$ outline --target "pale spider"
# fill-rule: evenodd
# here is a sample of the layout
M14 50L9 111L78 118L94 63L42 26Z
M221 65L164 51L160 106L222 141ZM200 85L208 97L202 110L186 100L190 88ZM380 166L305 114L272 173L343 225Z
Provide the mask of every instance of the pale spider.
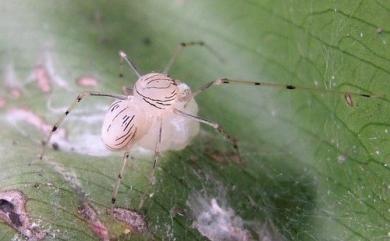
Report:
M210 126L215 129L229 141L237 154L238 158L241 159L237 140L225 132L223 128L216 122L212 122L197 116L196 114L185 112L186 105L193 101L196 104L193 99L199 94L214 85L235 84L243 84L255 86L263 86L291 90L319 91L337 94L343 94L349 106L353 106L352 95L368 98L373 97L379 97L370 94L339 91L280 84L222 78L212 81L204 85L194 92L185 84L170 77L168 73L171 67L175 62L177 58L184 48L196 45L205 47L215 54L213 50L203 42L192 42L182 43L177 46L173 55L167 65L161 73L155 73L141 74L138 70L136 66L127 56L123 51L119 52L121 62L126 61L138 78L132 89L133 95L124 95L110 94L93 91L88 91L82 92L54 125L45 142L43 142L43 148L39 158L42 160L47 146L53 134L68 115L84 97L91 96L101 96L110 97L116 99L109 108L104 119L101 135L103 143L112 151L124 151L123 161L112 194L112 205L115 205L117 194L129 156L129 152L135 143L148 136L151 127L157 125L158 131L154 148L154 168L160 155L160 147L162 144L162 136L164 133L163 122L176 115L191 119L199 123L203 123Z

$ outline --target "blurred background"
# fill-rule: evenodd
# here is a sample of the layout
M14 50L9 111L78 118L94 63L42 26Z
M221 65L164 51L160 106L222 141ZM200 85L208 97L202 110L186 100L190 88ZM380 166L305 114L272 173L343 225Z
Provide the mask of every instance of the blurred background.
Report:
M161 70L168 62L177 44L189 41L204 41L223 57L221 61L202 47L193 47L185 50L171 70L171 76L184 82L194 89L209 81L224 77L366 93L382 97L390 92L389 2L384 0L363 1L263 0L243 1L225 0L69 1L2 1L0 5L0 154L0 200L6 200L7 191L21 191L26 199L25 208L29 222L19 226L1 203L0 208L0 240L208 240L388 240L390 236L390 171L390 109L388 98L346 98L340 94L232 85L212 88L197 98L200 116L217 122L238 139L244 163L239 163L230 146L209 127L203 125L199 135L182 151L164 153L156 171L156 184L150 187L147 177L153 162L150 155L139 155L128 167L117 199L121 214L128 215L125 221L106 212L110 209L112 187L121 164L121 153L109 153L101 143L100 132L102 120L111 100L103 98L87 98L70 116L54 137L45 162L39 162L37 158L43 140L53 125L81 90L95 90L121 94L124 86L131 87L137 78L127 67L123 68L124 78L119 78L119 50L125 51L144 73ZM144 195L148 196L142 208L138 205ZM144 223L147 227L139 229L139 223Z

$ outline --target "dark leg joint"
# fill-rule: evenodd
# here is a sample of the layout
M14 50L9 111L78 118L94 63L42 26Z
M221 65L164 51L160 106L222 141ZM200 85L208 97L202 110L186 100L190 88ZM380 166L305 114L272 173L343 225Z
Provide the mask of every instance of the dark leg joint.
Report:
M122 175L120 174L118 174L118 178L121 179L122 179Z
M229 80L227 78L223 78L221 79L222 83L227 84L229 83Z
M56 131L58 127L57 126L53 126L52 131L53 132L55 132Z
M153 170L156 166L157 160L159 154L157 154L157 156L154 161L153 166Z
M52 146L53 149L55 150L59 150L59 145L57 143L53 143Z
M112 198L111 202L113 203L111 204L115 204L116 200L116 198Z
M292 90L297 88L296 87L292 85L288 85L287 84L286 89Z
M68 115L69 113L68 109L65 113L65 115Z

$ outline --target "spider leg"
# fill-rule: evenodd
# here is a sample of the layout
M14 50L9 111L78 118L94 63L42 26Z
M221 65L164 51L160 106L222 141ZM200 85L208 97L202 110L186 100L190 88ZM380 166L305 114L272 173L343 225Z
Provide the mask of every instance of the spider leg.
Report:
M85 97L90 96L94 96L109 97L117 99L125 100L129 97L121 95L109 94L93 91L85 91L80 93L74 101L61 117L56 121L51 130L47 138L43 143L43 145L42 150L40 154L39 159L42 160L46 151L47 145L48 145L53 134L59 127L70 113Z
M154 155L154 159L153 168L154 170L156 166L156 164L160 156L160 147L162 139L162 127L163 121L161 117L160 118L160 124L159 128L158 139L156 143Z
M202 41L196 41L194 42L183 42L177 45L177 46L170 60L164 69L162 73L164 74L168 74L169 71L172 66L176 61L178 57L185 48L195 46L200 46L204 47L210 52L217 58L222 62L224 62L224 60L217 52L204 42Z
M119 51L120 61L120 68L122 68L123 60L125 61L134 72L137 76L138 78L142 76L134 62L132 61L128 58L126 53L122 51ZM122 76L121 76L121 72L120 75L121 78L124 75L122 73Z
M194 120L207 125L210 126L216 130L227 140L228 140L234 149L235 150L240 162L242 162L242 161L239 148L237 139L234 138L225 131L218 123L210 121L207 120L197 116L189 114L177 109L174 109L174 113Z
M124 154L122 161L122 166L119 173L118 174L117 178L116 183L113 189L111 203L112 201L112 207L113 209L116 202L116 199L121 181L122 180L124 171L127 165L128 160L129 156L129 152L127 150Z
M209 82L202 86L197 90L192 93L192 97L194 97L210 88L210 87L219 85L236 84L247 85L259 87L265 87L277 89L284 89L290 91L297 90L301 91L316 92L328 93L329 94L343 95L349 105L352 103L352 96L355 96L367 98L376 98L384 100L384 101L388 101L385 96L381 95L373 95L369 93L361 93L357 92L343 91L328 89L324 89L312 87L299 86L293 85L273 83L255 81L245 80L237 80L222 78Z
M163 120L161 116L159 119L160 125L159 127L158 138L156 142L154 153L154 158L153 169L152 169L150 174L149 175L149 180L151 185L153 186L155 183L155 168L159 158L160 158L160 148L162 140L162 132ZM138 210L142 208L144 203L147 198L146 192L142 197L140 202L138 206Z

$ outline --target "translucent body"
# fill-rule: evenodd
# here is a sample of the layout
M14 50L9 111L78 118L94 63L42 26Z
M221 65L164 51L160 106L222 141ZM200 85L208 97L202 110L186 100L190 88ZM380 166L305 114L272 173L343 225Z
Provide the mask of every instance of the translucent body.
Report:
M300 90L343 95L347 101L348 105L353 106L352 96L357 96L365 98L378 98L388 101L386 97L381 95L372 95L368 93L347 92L330 89L326 90L316 88L274 83L262 82L250 80L240 80L221 78L208 82L192 93L188 86L171 78L167 74L181 52L184 48L197 45L205 47L215 54L215 52L202 41L195 42L179 43L171 59L162 73L151 73L143 75L139 72L135 64L129 60L124 52L120 50L121 64L124 60L139 78L131 90L126 88L126 95L115 94L92 91L82 91L53 126L43 146L40 157L42 161L47 146L52 136L70 113L87 96L108 97L116 99L110 107L104 119L101 136L104 143L109 149L116 151L120 150L124 151L121 168L112 194L112 203L114 207L120 184L130 156L129 152L132 147L137 144L142 147L154 151L154 168L161 152L168 150L179 150L188 145L191 140L199 131L199 123L205 124L213 128L231 144L240 162L241 158L237 139L227 133L218 123L210 121L196 115L198 110L197 105L194 98L199 94L214 86L235 84L289 90L287 91ZM154 170L150 176L154 176Z
M107 147L111 150L130 150L134 144L149 150L154 150L159 139L161 125L161 140L159 150L162 151L183 149L199 131L199 123L191 119L175 114L173 110L177 109L184 110L190 114L196 115L198 110L196 102L192 99L190 90L188 86L178 81L174 80L165 74L155 73L150 73L139 78L135 84L133 90L134 95L130 96L125 100L115 100L109 108L104 120L101 134L102 140Z

